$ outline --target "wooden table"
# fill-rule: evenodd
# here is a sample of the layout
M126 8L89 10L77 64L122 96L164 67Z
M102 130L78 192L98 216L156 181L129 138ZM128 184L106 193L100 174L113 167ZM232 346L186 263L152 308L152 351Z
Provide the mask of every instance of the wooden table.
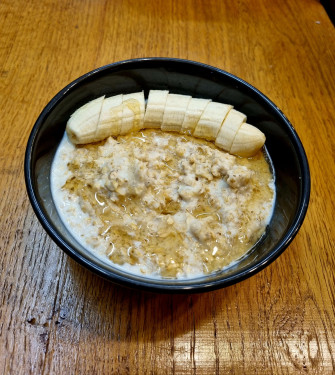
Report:
M315 0L257 0L249 1L183 0L92 1L87 0L41 1L1 0L0 5L0 213L0 374L266 374L331 374L335 372L335 327L334 228L335 122L335 30L322 6ZM99 278L70 259L50 240L35 217L26 194L23 173L23 162L26 143L34 122L43 108L54 95L68 83L88 71L111 62L143 56L166 56L190 59L222 68L246 80L259 89L281 108L295 127L304 145L311 167L312 189L309 209L301 230L292 244L273 264L251 278L228 288L205 294L181 296L147 294L115 286Z

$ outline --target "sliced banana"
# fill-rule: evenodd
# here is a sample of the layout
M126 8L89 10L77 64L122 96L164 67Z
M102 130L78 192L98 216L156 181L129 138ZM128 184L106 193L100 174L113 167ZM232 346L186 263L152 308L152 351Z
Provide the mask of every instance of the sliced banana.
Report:
M191 134L197 137L212 141L220 148L232 154L244 157L249 157L253 155L264 145L265 135L257 128L245 122L247 117L242 113L234 109L228 104L213 102L208 99L199 99L189 96L169 93L163 90L150 90L146 109L145 104L144 91L123 95L122 94L107 98L103 96L91 101L75 111L68 121L66 130L70 140L75 144L82 144L99 141L111 136L116 136L125 134L145 128L160 128L165 131L174 131Z
M67 123L66 131L70 140L75 144L83 144L96 141L96 131L98 124L101 111L104 99L104 95L98 98L89 102L75 111L71 116Z
M215 143L217 146L225 150L230 150L233 143L235 137L238 131L242 124L246 121L247 117L246 115L234 109L231 109L225 119L216 138Z
M134 131L138 131L143 128L143 121L145 109L144 91L135 93L123 95L122 106L123 106L121 128L119 134L123 135Z
M191 96L182 95L176 94L168 94L165 107L162 124L161 125L161 130L166 131L174 131L178 132L181 130L187 108L189 103L191 99Z
M258 150L264 145L265 141L265 135L257 128L247 123L243 123L239 129L236 135L231 148L228 152L232 154L244 157L249 157L255 155Z
M183 121L182 126L181 132L185 133L192 134L200 119L203 112L207 106L211 101L212 100L206 99L191 98L191 99L186 110L185 116Z
M210 102L206 107L193 133L193 136L206 139L210 141L215 140L218 133L224 120L228 113L232 108L232 106L227 104L220 103L214 102Z
M167 98L169 91L165 90L150 90L147 102L147 105L144 118L144 128L160 128L163 120L163 116Z
M101 140L110 136L116 136L120 134L122 119L123 108L122 104L123 96L122 94L114 96L107 98L105 98L103 103L98 125L96 132L95 139Z

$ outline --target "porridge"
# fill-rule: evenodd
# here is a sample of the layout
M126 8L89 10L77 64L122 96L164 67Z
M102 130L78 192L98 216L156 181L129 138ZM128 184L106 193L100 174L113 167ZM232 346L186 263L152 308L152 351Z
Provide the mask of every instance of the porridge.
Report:
M275 198L274 180L262 150L249 158L234 156L217 148L214 144L205 140L155 129L147 129L84 145L73 145L65 135L55 157L51 173L52 192L57 209L63 221L77 240L96 255L118 267L149 277L168 278L187 278L200 276L221 270L242 257L263 235L271 217Z

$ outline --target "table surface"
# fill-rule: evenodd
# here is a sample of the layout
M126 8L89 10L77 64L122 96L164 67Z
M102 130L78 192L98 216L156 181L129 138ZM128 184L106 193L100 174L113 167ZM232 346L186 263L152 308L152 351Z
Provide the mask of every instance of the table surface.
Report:
M335 44L335 30L322 6L315 0L255 0L251 1L151 0L126 1L54 0L1 0L0 5L0 213L0 374L7 374L173 374L332 374L335 370L334 200L335 166L334 160ZM149 56L178 57L202 62L224 69L251 83L276 103L293 124L303 143L310 163L312 187L309 209L302 227L294 241L276 261L256 275L236 285L210 293L181 296L142 293L110 284L80 266L61 251L47 236L33 213L25 189L23 170L24 153L29 134L38 115L51 98L67 84L84 73L106 64L125 59Z

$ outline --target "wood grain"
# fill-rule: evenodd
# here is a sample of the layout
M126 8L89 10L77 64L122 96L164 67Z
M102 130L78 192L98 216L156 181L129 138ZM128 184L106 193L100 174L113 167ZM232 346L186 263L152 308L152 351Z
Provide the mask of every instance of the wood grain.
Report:
M334 147L335 57L335 30L321 4L314 0L263 0L224 2L213 0L102 1L76 0L52 1L1 0L0 5L0 198L0 374L314 374L331 374L335 372L335 256L334 215L335 151ZM142 293L114 286L82 268L69 258L47 237L32 211L25 191L23 169L25 145L34 122L47 102L70 81L95 68L116 61L143 56L165 56L191 59L222 68L250 82L276 103L293 123L304 145L310 164L312 183L310 206L302 228L294 241L279 259L254 277L226 289L199 295L171 296Z

